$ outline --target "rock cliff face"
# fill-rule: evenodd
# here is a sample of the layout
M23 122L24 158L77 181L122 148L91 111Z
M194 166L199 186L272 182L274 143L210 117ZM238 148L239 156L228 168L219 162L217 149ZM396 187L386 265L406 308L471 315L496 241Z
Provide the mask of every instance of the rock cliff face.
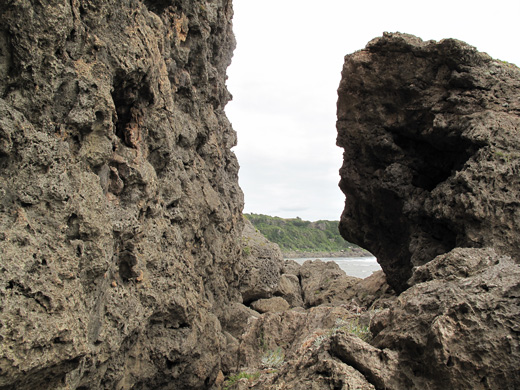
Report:
M25 0L0 3L0 389L112 389L209 388L217 377L226 341L215 313L230 300L241 301L235 276L240 250L242 195L237 182L238 163L230 149L237 139L222 109L230 97L225 86L226 71L235 44L231 29L232 8L229 0L201 1L173 0L56 0L41 3Z
M346 57L342 79L338 92L338 145L345 149L340 185L347 198L339 229L345 238L368 249L378 258L390 284L398 291L406 290L413 267L427 263L437 256L458 247L481 248L491 246L519 261L520 237L520 142L518 136L520 125L520 80L518 68L493 59L462 42L450 39L437 43L402 34L387 34L370 42L365 49Z

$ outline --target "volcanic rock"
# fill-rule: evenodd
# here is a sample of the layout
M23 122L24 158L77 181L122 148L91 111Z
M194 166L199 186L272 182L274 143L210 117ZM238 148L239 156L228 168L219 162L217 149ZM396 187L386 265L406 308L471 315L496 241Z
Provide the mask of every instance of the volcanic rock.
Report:
M286 300L290 305L292 307L304 307L303 294L300 282L298 275L292 274L282 274L280 277L277 288L274 295L280 296Z
M237 180L238 164L232 150L237 138L222 109L230 98L225 86L226 73L235 43L231 28L232 7L229 0L205 1L104 0L35 2L24 0L0 2L0 353L0 389L161 389L210 387L220 374L221 355L227 344L215 313L229 302L242 300L236 284L240 259L243 197Z
M494 60L465 43L451 39L425 42L413 36L395 33L375 39L363 50L346 57L338 100L338 144L345 149L341 186L347 197L339 228L345 238L365 247L377 256L389 283L401 294L375 313L370 324L373 339L368 347L349 336L337 335L331 342L330 353L362 373L376 388L451 389L513 389L519 386L520 341L519 302L520 295L519 234L520 159L518 133L520 126L520 70L513 65Z
M340 231L346 239L368 249L378 258L390 284L399 292L408 289L413 267L423 265L437 256L458 247L494 247L499 253L508 254L516 261L520 261L520 203L520 139L517 132L520 127L520 70L513 65L495 60L465 43L452 39L425 42L411 35L386 33L383 37L371 41L364 49L346 57L338 93L338 145L345 149L340 186L347 198L340 224Z
M276 312L285 311L289 309L290 305L286 300L281 297L273 297L266 299L261 299L256 301L251 304L251 308L259 312L259 313Z
M248 305L253 301L272 297L278 285L281 274L282 274L283 258L281 251L278 245L270 242L246 219L244 219L244 226L242 234L242 252L243 258L238 267L237 287L241 293L243 302Z

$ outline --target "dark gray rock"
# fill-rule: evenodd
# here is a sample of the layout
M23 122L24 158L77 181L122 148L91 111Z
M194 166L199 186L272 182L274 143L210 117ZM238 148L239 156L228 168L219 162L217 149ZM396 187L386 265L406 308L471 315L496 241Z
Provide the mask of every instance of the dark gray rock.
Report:
M425 42L413 36L395 33L385 35L370 42L365 49L345 57L342 80L338 90L338 145L345 149L340 186L348 200L341 218L340 231L345 238L368 249L378 258L390 284L398 291L406 290L413 268L457 247L492 247L520 261L519 209L520 171L520 141L516 133L520 123L520 70L513 65L494 60L465 43L452 39Z
M465 43L451 39L426 43L413 36L401 34L387 34L369 43L365 49L346 57L338 100L338 144L346 149L340 186L348 197L339 228L345 238L364 246L377 256L389 282L400 294L397 300L389 300L372 318L370 326L374 338L368 347L348 337L338 336L331 344L332 354L361 372L376 388L467 389L513 389L519 386L520 339L519 326L519 278L520 212L517 206L520 193L520 144L516 133L520 125L520 70L512 65L494 60Z
M0 3L0 298L0 387L22 389L115 389L203 388L212 384L219 373L222 352L227 342L215 313L229 302L241 300L235 284L238 272L243 200L237 177L238 164L231 150L237 138L222 110L230 97L224 82L235 42L231 29L232 8L229 1L116 1L106 0L35 2L24 0Z

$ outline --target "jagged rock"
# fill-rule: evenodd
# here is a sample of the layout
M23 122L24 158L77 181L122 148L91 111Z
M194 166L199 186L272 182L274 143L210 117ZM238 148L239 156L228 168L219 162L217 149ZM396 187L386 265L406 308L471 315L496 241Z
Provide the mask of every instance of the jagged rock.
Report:
M210 387L220 373L221 349L226 347L226 338L214 313L229 302L241 300L236 284L239 266L243 200L237 177L238 165L232 150L237 138L222 110L230 97L224 85L234 43L231 27L232 10L230 1L154 1L106 0L34 2L23 0L0 2L0 292L2 307L0 318L0 388L11 389L149 389Z
M415 388L411 382L407 382L401 373L401 370L398 353L391 350L381 350L372 346L355 336L342 331L337 333L332 337L330 349L330 354L351 367L362 373L369 383L373 384L376 389L396 389Z
M260 313L275 312L279 312L288 310L290 306L288 302L284 298L280 297L274 297L266 299L262 299L255 301L251 304L251 308L256 311Z
M338 93L338 145L345 149L340 186L348 200L341 218L340 231L345 238L366 248L378 258L390 284L399 292L405 290L413 268L457 247L493 247L519 261L520 245L518 199L520 195L520 141L517 134L520 123L520 70L513 65L494 60L465 43L452 39L425 42L411 35L386 33L383 37L371 41L364 49L346 57Z
M240 337L240 336L244 331L249 321L260 316L260 313L240 303L236 302L232 302L225 307L220 314L219 317L220 322L223 329L228 332L236 338Z
M335 307L319 306L307 310L295 309L282 312L274 312L262 314L259 318L252 319L241 337L240 344L240 353L242 357L242 366L250 369L263 367L262 359L271 352L276 351L280 348L284 357L280 363L289 361L298 356L312 344L316 338L335 326L339 320L357 315L348 309L341 307Z
M331 356L326 344L324 344L316 350L310 350L297 358L297 359L282 367L280 371L270 375L269 374L261 375L257 384L249 388L258 389L264 389L283 388L298 390L330 390L341 389L374 390L375 388L364 376L361 372L349 365L344 363L335 356Z
M366 309L387 307L392 304L396 297L395 293L391 286L389 286L386 280L386 277L383 271L376 271L370 276L360 280L348 291L349 295L348 298L355 302L359 306Z
M330 349L331 341L337 333L350 329L349 325L358 326L359 315L355 312L342 307L319 306L306 310L300 309L277 313L267 313L252 321L241 339L239 351L242 363L241 372L258 372L259 376L252 383L248 383L250 388L263 389L279 388L296 389L330 389L345 388L375 389L360 372L331 354ZM235 390L241 387L230 387Z
M457 249L421 267L418 271L423 276L434 262L441 263L445 269L457 268L469 258L486 258L491 266L471 271L470 275L452 274L446 279L433 279L415 285L400 295L395 305L375 315L370 328L375 336L371 346L354 347L352 343L335 349L342 361L355 367L379 388L421 388L428 389L467 388L476 389L515 388L520 382L520 375L516 368L520 359L519 321L520 309L517 303L520 296L520 266L506 256L499 255L488 249ZM379 358L383 355L392 357Z
M285 274L299 275L301 267L301 265L297 262L295 260L285 259L284 262L282 269L282 273Z
M282 267L284 263L281 251L278 245L270 242L258 231L254 227L246 218L242 235L242 248L243 258L239 265L238 286L242 295L243 302L248 305L255 300L272 297L277 288L282 271Z

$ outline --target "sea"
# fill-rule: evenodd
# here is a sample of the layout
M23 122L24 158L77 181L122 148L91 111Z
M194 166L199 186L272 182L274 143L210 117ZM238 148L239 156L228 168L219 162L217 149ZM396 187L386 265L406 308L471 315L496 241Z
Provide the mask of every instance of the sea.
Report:
M348 275L357 277L361 278L365 278L369 276L374 272L381 270L381 268L377 261L376 257L339 257L329 258L325 257L319 259L325 262L329 261L333 261L337 263L342 270ZM302 264L308 260L316 260L316 258L291 258L300 264Z

